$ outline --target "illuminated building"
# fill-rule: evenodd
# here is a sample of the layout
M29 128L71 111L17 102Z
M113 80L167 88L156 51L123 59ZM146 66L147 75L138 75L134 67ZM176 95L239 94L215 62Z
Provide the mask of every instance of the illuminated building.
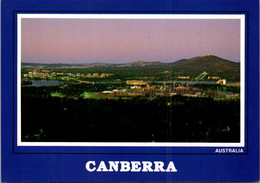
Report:
M125 82L127 83L125 84L130 85L147 85L148 83L141 80L129 80Z

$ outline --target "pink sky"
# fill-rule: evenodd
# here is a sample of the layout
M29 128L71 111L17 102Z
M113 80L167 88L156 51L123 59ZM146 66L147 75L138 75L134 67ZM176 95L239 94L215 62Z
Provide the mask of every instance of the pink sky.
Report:
M94 63L98 62L113 63L125 63L135 61L150 61L173 62L179 59L211 54L233 61L240 61L240 20L178 20L174 19L170 20L124 19L105 20L103 19L45 19L28 18L22 20L22 62L41 63Z

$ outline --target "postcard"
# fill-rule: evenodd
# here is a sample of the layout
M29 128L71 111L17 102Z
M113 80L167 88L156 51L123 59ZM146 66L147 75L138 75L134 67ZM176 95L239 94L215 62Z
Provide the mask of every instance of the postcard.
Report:
M257 1L251 1L246 6L238 0L232 11L228 10L230 5L214 3L215 7L199 0L193 7L184 2L179 4L182 10L174 6L177 1L172 1L171 12L166 2L154 9L154 5L159 2L153 1L147 7L140 2L130 8L128 1L121 7L105 6L89 1L81 1L72 5L68 0L61 5L56 1L51 2L46 6L40 2L12 2L3 1L2 6L2 139L2 182L124 182L131 181L139 182L160 181L166 182L183 181L259 181L259 84L258 75L259 13ZM139 3L142 11L137 8Z

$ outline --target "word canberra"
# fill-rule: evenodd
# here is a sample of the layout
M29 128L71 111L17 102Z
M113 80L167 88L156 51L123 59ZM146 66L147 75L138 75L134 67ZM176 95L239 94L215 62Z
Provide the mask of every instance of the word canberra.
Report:
M95 161L88 161L85 166L87 171L92 172L96 171L99 172L130 172L128 171L133 172L177 172L177 170L175 167L174 163L171 161L165 166L164 162L160 161L152 161L154 162L146 161L120 161L108 161L106 164L104 161L100 161L97 165Z

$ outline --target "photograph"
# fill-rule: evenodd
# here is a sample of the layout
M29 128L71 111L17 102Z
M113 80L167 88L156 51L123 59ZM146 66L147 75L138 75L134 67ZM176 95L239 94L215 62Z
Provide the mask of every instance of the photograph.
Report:
M229 182L255 182L259 181L259 62L259 0L212 1L152 0L147 1L133 0L122 1L118 0L97 0L42 0L1 0L1 86L1 174L0 178L2 182Z
M130 15L74 14L19 14L18 18L17 41L18 46L17 71L18 130L17 135L20 142L70 142L125 143L147 143L152 146L157 144L170 143L242 143L244 139L244 66L245 62L244 37L244 15Z

